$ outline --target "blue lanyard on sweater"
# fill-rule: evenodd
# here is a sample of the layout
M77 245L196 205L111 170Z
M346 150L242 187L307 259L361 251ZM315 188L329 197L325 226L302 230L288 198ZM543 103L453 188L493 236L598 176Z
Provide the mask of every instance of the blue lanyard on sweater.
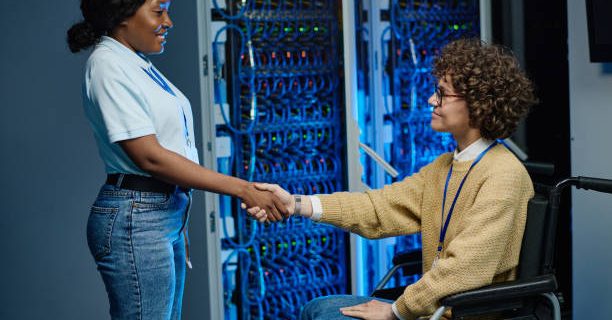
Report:
M459 186L447 215L446 219L443 225L441 225L441 229L439 239L436 255L432 267L435 266L439 258L444 245L444 241L446 234L454 209L456 203L463 186L467 178L471 171L476 165L483 157L488 151L498 144L498 141L494 141L494 142L481 152L473 162L465 175L462 180ZM448 173L446 180L444 191L442 207L441 211L442 213L442 220L444 217L444 211L448 187L452 173L453 165L451 162L451 166Z

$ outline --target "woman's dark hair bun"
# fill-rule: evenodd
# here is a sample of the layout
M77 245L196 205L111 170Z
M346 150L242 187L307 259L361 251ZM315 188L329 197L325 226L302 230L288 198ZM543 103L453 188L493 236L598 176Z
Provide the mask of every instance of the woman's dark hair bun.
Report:
M72 26L67 32L67 41L71 52L75 53L81 50L86 49L94 45L100 40L103 35L112 33L112 31L124 21L134 15L146 0L81 0L80 7L84 20Z
M73 25L67 32L67 41L71 52L75 53L88 48L94 45L100 39L101 35L97 34L94 29L93 25L85 21L83 21Z

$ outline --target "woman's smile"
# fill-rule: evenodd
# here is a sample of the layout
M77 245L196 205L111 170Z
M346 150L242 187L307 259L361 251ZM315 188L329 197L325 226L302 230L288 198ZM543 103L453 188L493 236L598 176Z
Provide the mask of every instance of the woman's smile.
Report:
M169 16L168 12L171 0L147 0L136 12L134 15L124 21L117 29L113 37L134 51L146 54L158 54L163 52L168 30L174 26Z
M157 36L158 40L159 40L165 43L166 41L167 31L166 31L162 33L158 33Z

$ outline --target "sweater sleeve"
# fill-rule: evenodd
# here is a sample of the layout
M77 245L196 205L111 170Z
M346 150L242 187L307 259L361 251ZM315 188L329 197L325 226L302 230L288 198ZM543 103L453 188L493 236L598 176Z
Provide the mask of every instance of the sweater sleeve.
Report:
M420 280L406 288L403 295L396 301L397 310L405 319L413 319L419 316L432 314L439 305L439 300L445 296L491 284L496 274L510 270L518 265L518 257L502 266L501 262L502 258L514 238L523 236L527 202L534 194L528 175L508 173L485 180L481 185L474 203L463 215L460 221L451 221L459 224L454 238L445 245L445 252L435 267L425 273Z
M319 195L323 209L323 213L320 222L328 223L368 238L380 238L415 233L420 231L421 206L425 181L426 172L432 169L427 166L417 173L402 180L378 190L372 190L361 193L340 192L329 195Z

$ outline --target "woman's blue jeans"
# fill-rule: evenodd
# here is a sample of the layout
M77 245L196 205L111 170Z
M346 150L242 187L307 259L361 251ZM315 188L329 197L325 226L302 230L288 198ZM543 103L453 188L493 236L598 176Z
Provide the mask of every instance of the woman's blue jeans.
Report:
M117 188L111 185L103 185L91 209L87 227L87 238L89 247L105 285L110 304L110 312L112 319L180 319L186 264L186 228L191 198L190 194L178 189L173 194L142 192Z
M337 320L356 319L352 317L345 316L340 312L340 308L352 306L368 302L372 300L377 300L389 303L393 303L394 301L370 297L346 295L331 295L333 296L328 296L317 298L307 303L303 308L300 317L301 320Z

